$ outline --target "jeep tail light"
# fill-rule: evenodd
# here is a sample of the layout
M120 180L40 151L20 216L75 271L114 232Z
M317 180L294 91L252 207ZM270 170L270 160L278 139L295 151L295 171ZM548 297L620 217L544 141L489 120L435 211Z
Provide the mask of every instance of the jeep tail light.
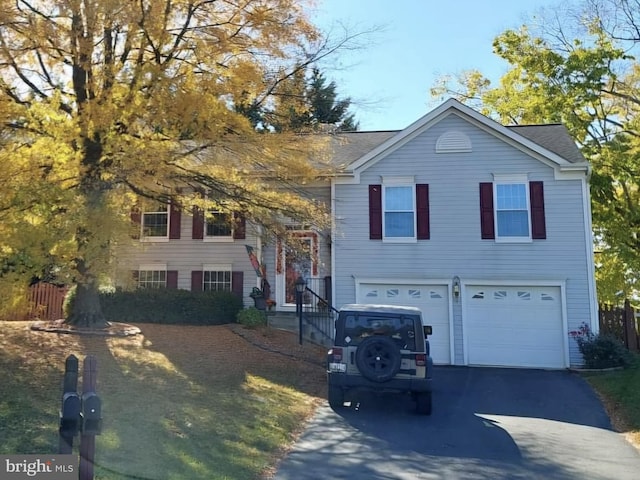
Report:
M426 355L424 354L416 354L415 356L415 360L416 366L425 366L426 364Z
M334 362L341 362L342 360L343 352L342 348L333 348L329 350L328 355L332 357Z

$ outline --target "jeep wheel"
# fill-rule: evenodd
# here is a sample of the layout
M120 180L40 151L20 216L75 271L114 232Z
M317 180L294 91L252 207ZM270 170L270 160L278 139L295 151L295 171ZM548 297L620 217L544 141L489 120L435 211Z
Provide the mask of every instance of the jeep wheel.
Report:
M399 371L401 364L401 351L392 339L382 336L373 336L365 339L358 347L356 351L356 364L361 374L366 378L372 381L381 383L391 380Z
M418 414L427 415L431 415L432 411L432 393L430 392L415 393L416 406L416 410Z
M344 393L343 389L334 385L328 385L328 402L331 408L335 410L340 409L344 407Z

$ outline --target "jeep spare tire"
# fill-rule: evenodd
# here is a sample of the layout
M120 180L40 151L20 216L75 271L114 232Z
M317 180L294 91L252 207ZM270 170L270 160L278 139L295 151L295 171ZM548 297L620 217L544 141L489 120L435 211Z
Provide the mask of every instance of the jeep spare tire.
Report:
M369 380L380 383L391 380L400 370L401 362L401 353L399 348L394 341L387 337L383 336L373 336L365 339L358 347L356 351L356 364L361 374Z

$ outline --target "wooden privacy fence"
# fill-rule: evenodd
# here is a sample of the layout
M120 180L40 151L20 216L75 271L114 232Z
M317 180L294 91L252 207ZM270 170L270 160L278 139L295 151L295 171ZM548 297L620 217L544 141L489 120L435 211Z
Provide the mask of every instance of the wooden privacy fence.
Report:
M69 287L64 286L62 287L47 283L38 283L30 287L27 300L26 306L21 309L3 314L4 320L30 320L34 319L47 320L55 320L63 318L63 305L64 299Z
M636 352L640 350L640 340L638 332L638 327L634 311L627 299L623 307L614 306L605 304L599 305L599 324L601 333L612 335L622 341L628 350Z

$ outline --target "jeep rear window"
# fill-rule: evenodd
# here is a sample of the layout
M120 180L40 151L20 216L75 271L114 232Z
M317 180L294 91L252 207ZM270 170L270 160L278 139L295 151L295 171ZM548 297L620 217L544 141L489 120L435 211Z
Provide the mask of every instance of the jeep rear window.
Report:
M367 337L375 335L381 335L389 337L394 340L401 349L415 351L415 319L408 317L396 317L369 315L346 315L344 326L344 345L357 346Z

